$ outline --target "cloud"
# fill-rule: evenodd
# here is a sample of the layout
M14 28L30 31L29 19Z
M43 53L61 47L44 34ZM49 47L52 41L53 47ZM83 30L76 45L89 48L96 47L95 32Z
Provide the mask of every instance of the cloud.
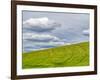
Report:
M28 51L37 50L38 48L38 50L46 48L49 48L61 45L65 44L63 43L65 42L61 41L61 39L55 36L45 33L43 32L51 32L51 31L56 29L57 28L61 26L61 24L53 20L51 20L46 17L41 17L43 18L31 18L25 21L23 21L23 45L24 43L23 47L23 51Z
M23 38L25 40L36 42L48 42L52 41L57 42L55 41L60 41L60 39L58 37L47 34L42 34L30 33L24 33Z
M51 20L46 17L43 17L39 18L31 18L25 21L23 21L24 26L25 24L28 25L23 27L23 29L31 30L35 32L46 32L51 31L55 29L56 29L56 28L61 26L61 24L53 20Z
M62 40L64 39L61 39L55 36L47 34L43 34L29 33L24 33L23 38L23 42L24 46L23 47L23 51L30 51L35 50L39 49L37 50L43 49L50 48L63 45L66 43Z
M85 30L83 30L83 35L88 36L89 36L89 29Z

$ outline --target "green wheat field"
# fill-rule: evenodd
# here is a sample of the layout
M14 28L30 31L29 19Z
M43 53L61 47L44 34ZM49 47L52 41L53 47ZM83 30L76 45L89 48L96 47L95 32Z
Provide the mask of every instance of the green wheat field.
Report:
M61 67L67 67L71 66L69 67L82 66L88 66L89 64L89 42L83 42L79 43L70 45L62 46L48 49L36 51L29 52L27 53L23 53L22 56L22 67L23 69L38 68L46 68Z

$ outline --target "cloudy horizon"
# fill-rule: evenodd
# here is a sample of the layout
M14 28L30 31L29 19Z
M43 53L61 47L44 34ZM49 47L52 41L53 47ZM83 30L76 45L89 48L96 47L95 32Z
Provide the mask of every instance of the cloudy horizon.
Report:
M23 52L27 52L35 50L45 49L46 48L50 48L58 46L63 46L61 45L68 44L82 42L89 41L89 14L84 13L82 14L83 13L78 14L70 13L63 13L45 12L23 11Z

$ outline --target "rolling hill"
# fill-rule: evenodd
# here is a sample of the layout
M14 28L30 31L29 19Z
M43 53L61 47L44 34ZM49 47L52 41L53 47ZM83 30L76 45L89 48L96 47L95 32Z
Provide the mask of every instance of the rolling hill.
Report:
M23 53L22 56L22 67L23 69L30 68L47 68L51 67L49 68L54 67L67 67L71 66L69 67L80 66L88 66L89 64L89 42L83 42L79 43L70 45L66 45L58 47L48 49L36 51L29 52L27 53Z

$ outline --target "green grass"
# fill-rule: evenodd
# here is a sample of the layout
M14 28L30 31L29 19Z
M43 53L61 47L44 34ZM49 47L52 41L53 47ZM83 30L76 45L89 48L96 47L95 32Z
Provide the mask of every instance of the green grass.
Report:
M78 66L88 66L89 64L89 42L81 42L83 43L79 43L70 45L62 46L54 48L47 49L43 50L28 52L29 53L23 53L22 56L22 67L23 69L30 68L41 68L56 67L66 67L71 66L69 67Z

